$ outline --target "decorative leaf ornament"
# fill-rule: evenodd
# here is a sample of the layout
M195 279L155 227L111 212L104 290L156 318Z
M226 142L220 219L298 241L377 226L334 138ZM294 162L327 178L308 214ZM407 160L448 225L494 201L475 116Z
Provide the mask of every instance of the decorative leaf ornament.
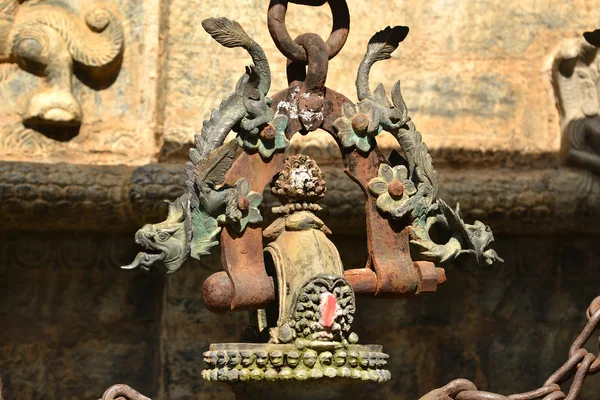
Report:
M334 126L341 145L348 150L356 149L360 154L366 154L373 150L376 135L382 130L390 132L397 140L403 154L394 150L388 161L380 165L378 176L371 179L368 186L370 194L376 198L377 209L384 217L394 220L409 218L413 260L434 261L440 265L456 261L459 256L467 255L479 265L488 265L502 260L489 246L493 241L493 235L488 227L478 221L473 225L465 224L460 217L458 209L453 210L437 197L439 181L427 147L408 114L408 110L402 95L399 80L394 86L391 93L392 103L388 100L384 87L380 84L372 94L369 88L369 73L375 62L389 59L408 33L408 27L397 26L393 28L388 27L374 35L369 42L366 53L359 68L356 83L359 104L355 107L347 103L342 106L342 116L335 121ZM440 244L430 238L434 227L448 231L449 242Z

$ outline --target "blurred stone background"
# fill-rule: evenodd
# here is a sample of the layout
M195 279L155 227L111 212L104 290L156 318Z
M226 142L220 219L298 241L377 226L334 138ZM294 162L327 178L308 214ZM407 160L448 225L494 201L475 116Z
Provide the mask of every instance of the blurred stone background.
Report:
M125 40L122 65L114 84L102 89L91 88L74 77L74 93L82 105L84 119L75 138L62 142L21 123L17 110L21 92L39 87L40 79L11 64L0 64L0 371L5 399L98 399L111 384L126 383L155 400L233 399L230 393L201 379L202 354L211 342L237 341L247 319L247 314L214 315L206 310L201 299L202 281L221 266L218 253L200 263L192 262L176 275L168 277L118 269L135 257L133 234L143 223L160 221L166 212L162 199L175 199L183 190L183 166L188 148L207 115L233 88L250 59L243 50L222 48L203 31L199 21L215 15L236 19L266 50L273 72L272 93L286 86L285 60L272 43L266 27L267 0L130 0L119 2L106 0L121 16ZM496 234L496 249L506 262L475 275L448 268L448 282L434 294L398 300L360 299L354 325L363 343L381 343L390 355L391 382L366 393L350 392L347 397L411 400L458 377L470 378L482 389L510 394L536 388L566 360L569 347L585 323L584 313L591 300L599 294L600 180L589 172L560 166L557 157L560 145L560 125L547 67L558 44L600 26L600 5L597 0L446 0L424 1L347 0L352 17L350 37L343 51L331 62L327 85L355 99L355 73L371 34L389 25L408 25L412 31L391 60L375 65L370 82L384 84L389 91L398 78L413 119L431 150L440 176L442 197L452 204L460 202L466 222L477 218L489 224ZM321 216L332 229L346 268L362 268L366 258L361 191L341 173L338 150L324 132L294 139L291 151L308 153L323 166L330 191ZM287 20L292 37L309 30L327 36L331 25L330 9L290 5ZM579 399L594 400L600 388L598 376L589 378ZM377 138L384 151L393 148L392 139L383 135ZM76 4L87 0L60 0Z

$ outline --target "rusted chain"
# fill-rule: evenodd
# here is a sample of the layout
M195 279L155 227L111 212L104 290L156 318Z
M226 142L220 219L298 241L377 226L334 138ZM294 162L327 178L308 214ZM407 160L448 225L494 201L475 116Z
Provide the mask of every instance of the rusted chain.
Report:
M455 398L457 400L508 400L508 398L502 395L497 394L488 392L480 391L465 391L458 394Z
M566 395L561 391L557 392L555 392L543 398L543 400L561 400L565 399Z
M543 387L537 390L525 393L513 395L508 396L508 399L513 400L531 400L540 398L562 390L558 384L550 384Z
M443 388L433 392L420 400L428 400L575 400L579 395L586 377L600 371L600 358L583 348L597 328L600 322L600 297L597 297L591 304L586 313L588 322L569 350L569 359L549 377L541 388L530 392L506 396L477 390L475 385L465 380L454 381ZM575 374L567 396L561 389L559 384Z
M308 55L308 63L307 72L304 74L301 73L294 77L289 76L287 78L295 81L303 79L304 83L303 91L310 93L318 93L322 95L324 90L328 69L328 60L326 52L326 46L321 37L313 33L305 33L297 37L295 42L302 46Z
M588 353L585 357L583 361L578 367L576 374L570 389L569 393L566 398L566 400L573 400L577 398L581 390L583 383L589 372L590 367L596 358L594 354Z
M301 5L316 6L321 6L328 2L326 1L328 0L289 0L290 3Z
M588 353L585 349L579 349L569 358L567 362L552 375L550 377L544 384L544 386L548 386L562 381L566 378L568 374L572 373L573 370L579 363Z
M275 44L282 54L292 61L307 65L308 61L306 50L292 39L286 27L285 22L288 0L271 0L268 12L268 27ZM333 24L332 31L326 42L327 47L328 59L335 57L343 47L347 39L350 26L350 20L349 11L346 0L296 0L292 3L314 6L319 6L327 2L331 8L333 19Z

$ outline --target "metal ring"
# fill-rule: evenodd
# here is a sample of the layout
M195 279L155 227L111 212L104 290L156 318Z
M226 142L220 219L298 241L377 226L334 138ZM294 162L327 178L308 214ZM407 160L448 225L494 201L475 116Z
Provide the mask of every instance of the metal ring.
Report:
M289 0L291 3L301 5L316 6L320 6L324 5L327 1L328 0Z
M271 0L268 12L268 27L275 44L282 54L292 61L307 64L307 54L303 47L299 45L292 39L287 30L285 23L285 17L289 0ZM346 0L327 0L332 12L333 20L332 32L326 42L328 50L328 58L331 59L336 56L343 47L347 39L349 31L350 21L349 11ZM312 5L325 4L324 0L292 0L293 3Z

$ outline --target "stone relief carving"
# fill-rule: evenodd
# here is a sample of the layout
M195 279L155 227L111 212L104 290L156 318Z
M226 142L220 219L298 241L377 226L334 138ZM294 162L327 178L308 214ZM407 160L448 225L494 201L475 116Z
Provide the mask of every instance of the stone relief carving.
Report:
M79 101L74 97L72 83L75 65L79 66L85 74L90 76L90 86L104 86L104 80L110 80L119 64L124 42L122 26L117 14L101 1L82 1L76 6L64 1L45 2L38 0L0 0L0 63L16 63L21 69L41 77L44 81L40 88L26 95L18 111L25 123L47 125L80 125L82 118L82 111Z
M593 44L600 44L595 36L591 34L585 36L590 42L581 39L569 40L562 43L553 57L551 67L551 77L557 105L559 111L562 137L560 155L561 159L565 164L587 169L600 175L600 103L599 99L600 87L600 59L597 48Z

